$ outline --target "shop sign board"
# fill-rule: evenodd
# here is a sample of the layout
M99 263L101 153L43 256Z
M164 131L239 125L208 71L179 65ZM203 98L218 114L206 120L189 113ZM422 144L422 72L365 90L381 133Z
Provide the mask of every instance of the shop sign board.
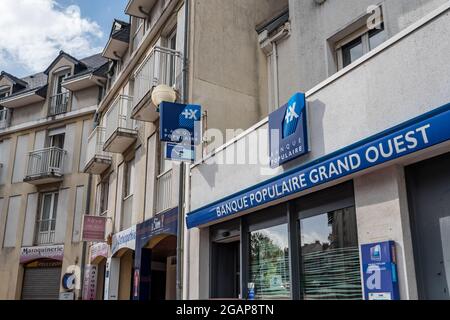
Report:
M270 164L272 168L276 168L292 160L302 156L308 153L309 149L307 125L307 111L305 94L301 93L297 93L290 99L288 103L269 115L269 138Z
M86 265L85 267L83 283L83 295L82 293L83 300L96 300L97 287L97 283L98 267L95 265Z
M136 238L136 226L134 226L130 228L121 232L114 234L112 238L112 254L113 256L120 250L124 248L129 248L127 249L135 250Z
M274 202L301 192L354 174L401 158L446 142L450 140L450 103L435 110L342 149L273 178L192 212L187 217L187 227L191 228L211 223Z
M87 242L104 242L105 240L106 217L102 217L96 216L85 215L83 221L82 241Z
M52 246L48 246L28 247L21 247L20 262L21 264L25 264L32 261L42 259L49 259L53 260L62 261L64 257L64 245L56 245Z
M151 278L151 254L148 250L144 249L153 238L163 235L170 236L177 236L178 224L178 208L174 208L158 215L142 223L137 226L136 237L135 268L133 283L133 300L144 300L149 294Z
M107 243L97 243L92 246L91 247L90 252L91 250L90 261L91 263L96 259L99 257L108 258L109 247Z
M197 105L162 102L160 106L160 140L165 142L180 143L187 145L197 145L201 143L201 131L200 127L201 121L201 106Z
M386 242L374 243L361 246L361 254L363 270L363 274L364 294L365 300L400 300L397 270L397 265L395 245L395 241L388 241Z

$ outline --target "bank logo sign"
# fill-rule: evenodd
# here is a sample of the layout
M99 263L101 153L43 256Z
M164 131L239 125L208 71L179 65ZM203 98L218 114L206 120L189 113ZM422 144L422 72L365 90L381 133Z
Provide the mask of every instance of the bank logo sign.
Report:
M307 123L306 102L305 95L301 93L297 93L290 99L288 103L271 114L269 116L270 164L273 169L292 160L308 153L309 151L307 129Z
M201 141L201 132L200 128L201 118L201 106L197 105L181 104L175 103L163 102L160 106L160 137L161 141L173 143L182 143L185 145L198 145Z

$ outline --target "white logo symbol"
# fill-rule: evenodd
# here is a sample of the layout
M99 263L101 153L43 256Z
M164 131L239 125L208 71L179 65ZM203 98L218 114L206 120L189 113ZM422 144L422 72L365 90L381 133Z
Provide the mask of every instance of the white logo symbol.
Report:
M197 118L197 114L198 110L186 109L182 114L185 118L186 119L191 120L189 119L193 119L196 120Z
M366 282L366 285L369 290L381 290L381 272L380 267L379 267L375 265L370 265L365 273L369 275Z
M296 106L296 102L291 106L289 106L288 111L288 112L285 119L288 124L294 120L295 119L299 118L299 116L295 111Z

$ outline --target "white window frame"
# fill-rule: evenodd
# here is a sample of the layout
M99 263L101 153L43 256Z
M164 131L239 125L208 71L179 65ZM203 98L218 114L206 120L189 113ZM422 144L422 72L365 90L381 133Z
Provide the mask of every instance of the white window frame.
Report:
M59 196L59 192L49 192L41 194L41 202L38 216L38 220L36 222L36 236L35 243L38 245L44 245L51 244L55 243L56 231L56 222L57 216ZM49 213L49 217L45 221L43 220L45 199L46 196L51 196ZM41 223L46 221L48 222L48 227L46 231L41 231ZM47 234L48 241L42 242L41 236ZM53 225L55 226L53 229L52 226Z
M362 26L362 27L348 35L339 41L336 42L334 46L335 56L336 54L337 69L338 71L344 69L343 52L342 48L356 39L361 38L363 52L362 57L368 53L372 50L370 47L370 41L369 34L372 30L367 27L367 25ZM386 32L386 27L382 18L379 26L383 26L383 32Z

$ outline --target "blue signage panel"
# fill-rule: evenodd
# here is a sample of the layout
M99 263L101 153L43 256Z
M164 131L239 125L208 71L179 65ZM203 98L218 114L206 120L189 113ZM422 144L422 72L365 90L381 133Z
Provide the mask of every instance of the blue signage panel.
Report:
M197 105L192 105L164 102L160 106L160 140L165 142L182 143L186 145L197 145L201 143L201 106Z
M450 140L450 103L431 112L414 119L338 151L264 182L190 213L187 218L187 227L191 228L210 223L272 202L298 193L303 191L391 161L431 147Z
M182 144L166 143L165 150L165 157L166 159L175 161L194 162L195 160L195 150L194 146L186 145Z
M288 103L269 115L269 136L270 164L273 169L294 159L304 155L309 152L308 142L307 127L306 101L304 93L297 93L290 99Z
M361 247L361 254L363 270L363 280L365 300L400 300L399 290L395 244L392 240L387 242L383 242L363 245Z

